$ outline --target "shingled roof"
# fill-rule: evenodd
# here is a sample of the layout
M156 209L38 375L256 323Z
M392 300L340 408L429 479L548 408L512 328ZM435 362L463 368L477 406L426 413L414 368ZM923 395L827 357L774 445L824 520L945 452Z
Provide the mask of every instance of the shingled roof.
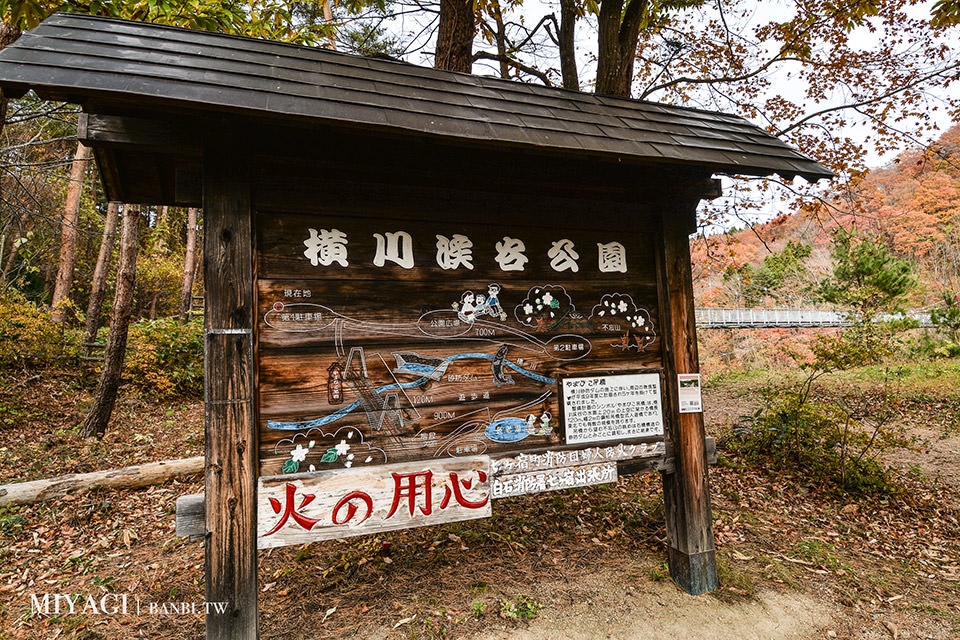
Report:
M493 142L534 148L616 156L624 160L691 165L730 174L802 176L809 180L831 177L833 173L739 116L597 95L433 69L386 60L360 57L321 49L143 23L69 14L56 14L0 52L0 85L9 96L30 90L78 103L133 99L147 106L152 102L197 110L257 115L272 114L303 121L348 123L377 131L412 132L456 140Z

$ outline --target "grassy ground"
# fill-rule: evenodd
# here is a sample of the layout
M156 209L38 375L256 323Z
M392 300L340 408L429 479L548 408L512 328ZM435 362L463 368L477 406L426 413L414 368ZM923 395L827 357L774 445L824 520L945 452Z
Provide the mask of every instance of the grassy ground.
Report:
M616 485L497 501L492 519L274 550L260 554L261 637L269 639L372 637L397 638L523 637L593 597L597 603L613 602L611 591L649 615L669 584L664 564L665 534L658 476L625 477ZM721 588L706 599L689 599L691 608L802 596L830 615L806 625L808 635L790 637L913 638L960 637L960 486L954 475L922 470L932 442L956 451L960 410L960 363L911 364L900 373L904 427L921 433L914 463L896 453L893 462L920 470L903 476L903 490L889 496L849 499L812 483L800 473L784 474L750 465L723 449L711 478ZM38 505L0 510L0 638L202 638L203 617L150 614L149 603L202 601L203 544L173 537L175 497L202 490L199 477L138 491L93 493ZM201 404L193 400L163 406L125 394L104 443L87 443L73 433L89 398L66 377L5 374L0 393L0 480L7 482L200 454L202 447ZM711 432L720 436L755 408L757 387L785 378L785 372L753 372L711 377L704 392ZM127 594L142 601L143 615L30 616L30 593ZM831 393L869 393L883 378L880 371L866 368L837 381ZM955 454L934 465L941 471L957 462ZM615 637L613 623L591 637Z

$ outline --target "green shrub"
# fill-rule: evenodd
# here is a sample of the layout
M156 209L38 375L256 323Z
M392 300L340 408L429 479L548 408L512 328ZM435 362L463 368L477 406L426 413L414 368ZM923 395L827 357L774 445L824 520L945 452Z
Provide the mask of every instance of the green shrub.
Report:
M861 494L890 493L896 489L890 470L878 460L878 454L888 448L904 444L887 422L889 416L876 414L865 416L842 404L825 401L822 397L815 401L795 388L764 389L760 408L747 422L747 426L736 430L729 442L730 447L753 462L770 463L776 468L800 472L815 483L832 485L846 492ZM881 399L874 399L882 409L887 403Z
M953 292L945 289L941 292L942 304L932 309L930 313L931 322L945 335L947 342L955 344L960 343L960 292Z
M183 326L173 317L151 321L143 320L130 325L125 368L127 381L142 392L158 398L188 395L198 396L203 394L204 363L202 320L194 320Z
M924 332L911 343L908 352L911 355L932 359L941 358L955 358L960 357L960 342L954 342L948 338L944 338L938 335Z
M8 288L0 292L0 368L16 367L27 368L37 368L64 364L75 361L79 352L79 346L77 334L51 321L49 312L43 307L29 300L19 290Z
M736 434L730 443L749 458L766 461L781 469L788 468L810 476L814 482L831 482L842 491L864 494L896 490L890 471L878 459L884 451L909 444L895 424L899 409L897 396L888 387L899 378L899 373L884 368L882 392L873 394L856 393L836 398L827 397L821 384L823 378L859 368L881 366L903 344L899 335L903 329L916 324L912 321L882 322L877 314L895 312L915 286L916 280L911 263L896 258L879 239L837 229L832 242L832 274L820 283L817 290L824 300L847 307L852 325L835 334L820 334L811 342L809 358L797 358L798 369L804 374L799 380L763 394L761 408L754 414L747 427Z

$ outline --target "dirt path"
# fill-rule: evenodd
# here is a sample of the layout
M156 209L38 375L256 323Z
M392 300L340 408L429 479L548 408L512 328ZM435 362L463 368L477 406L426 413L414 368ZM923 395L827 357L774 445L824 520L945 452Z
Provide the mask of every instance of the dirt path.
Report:
M725 601L712 595L688 596L667 579L652 581L641 575L643 568L629 557L619 556L600 568L571 572L567 579L535 580L527 584L528 593L540 606L538 614L531 620L506 618L490 607L483 613L482 630L469 636L473 640L810 640L827 637L836 614L834 608L809 595L793 591L762 590L754 598ZM377 640L422 637L419 632L424 620L406 618L396 627L384 627L365 637ZM503 596L493 587L489 595Z
M917 450L906 450L898 452L898 456L901 466L907 467L912 466L919 468L925 477L956 489L960 492L960 437L960 433L953 431L945 433L943 429L933 428L916 427L910 430L910 434L918 439Z
M624 586L622 574L604 573L559 586L548 596L548 602L556 602L558 606L545 608L543 614L522 628L497 624L478 636L478 640L597 640L601 639L624 640L801 640L824 637L822 629L830 623L830 613L812 597L796 593L761 592L753 601L728 603L711 596L690 597L667 581L633 588Z

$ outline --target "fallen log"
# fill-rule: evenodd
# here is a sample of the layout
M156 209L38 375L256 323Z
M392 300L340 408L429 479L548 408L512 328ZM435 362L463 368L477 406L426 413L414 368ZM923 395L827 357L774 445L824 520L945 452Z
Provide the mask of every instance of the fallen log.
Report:
M200 456L189 458L164 461L128 467L120 469L77 474L70 474L48 479L9 484L0 486L0 506L33 504L59 498L69 494L77 494L99 489L133 489L162 483L177 477L201 473L204 468L204 458Z

